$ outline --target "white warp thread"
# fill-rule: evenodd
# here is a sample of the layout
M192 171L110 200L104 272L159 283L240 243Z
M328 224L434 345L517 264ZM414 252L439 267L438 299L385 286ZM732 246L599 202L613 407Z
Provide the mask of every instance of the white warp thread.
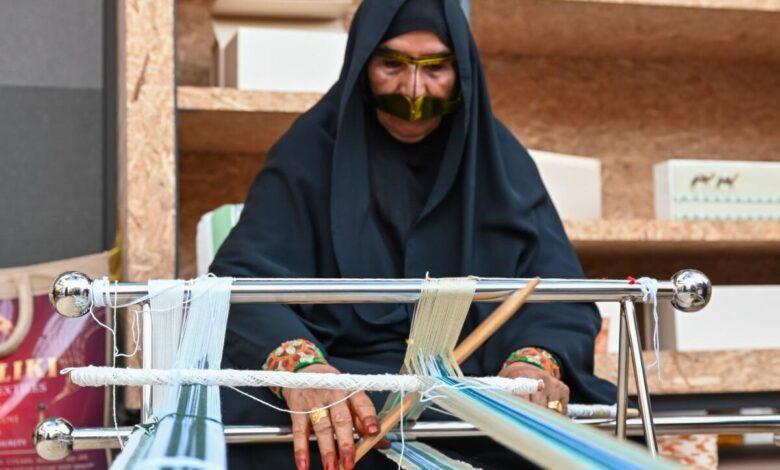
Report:
M110 307L114 309L131 307L147 303L151 300L170 293L177 289L179 281L171 280L164 280L160 282L169 283L168 287L158 289L154 292L149 291L146 295L138 297L131 301L123 304L119 304L116 299L118 290L118 281L113 281L114 287L113 292L111 289L111 282L108 277L104 277L92 281L90 288L90 308ZM190 288L195 282L205 279L215 279L218 277L211 273L207 273L196 278L184 282L190 285L190 287L187 299L178 304L161 308L151 308L149 312L168 312L185 307L202 297L209 295L209 290L203 291L195 292ZM113 295L114 300L110 299Z
M109 277L104 277L102 278L93 280L90 290L91 306L95 308L105 307L107 304L111 304L110 299L106 299L110 284Z
M185 369L179 370L149 369L128 369L90 366L86 367L63 369L62 374L69 374L73 383L82 386L124 385L124 386L193 384L244 387L317 388L336 390L350 390L408 392L421 392L429 388L418 377L411 375L390 375L324 374L319 373L266 371ZM540 388L540 380L523 378L486 377L475 379L487 387L515 394L527 394L536 393Z
M658 280L647 277L643 277L636 280L637 284L642 288L642 301L646 303L651 303L653 308L654 329L653 338L653 347L655 354L655 361L645 367L649 369L656 367L659 382L662 382L660 355L659 319L657 307L657 302Z
M615 419L617 415L617 405L589 404L570 404L567 405L567 417L574 419L585 419L589 418L596 419ZM431 404L427 409L432 410L445 415L457 418L457 416L441 408Z

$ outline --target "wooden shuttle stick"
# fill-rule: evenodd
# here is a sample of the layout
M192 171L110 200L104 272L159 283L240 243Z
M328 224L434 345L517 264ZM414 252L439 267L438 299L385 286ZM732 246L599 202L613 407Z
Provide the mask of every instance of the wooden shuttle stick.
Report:
M520 309L540 281L540 278L533 278L523 289L515 291L503 302L474 330L454 349L454 356L458 364L462 363L475 351L481 346ZM365 455L393 428L401 421L401 408L406 412L410 411L416 400L415 395L407 395L401 405L394 408L384 416L380 423L380 430L377 435L362 439L358 443L356 449L355 462L359 461Z

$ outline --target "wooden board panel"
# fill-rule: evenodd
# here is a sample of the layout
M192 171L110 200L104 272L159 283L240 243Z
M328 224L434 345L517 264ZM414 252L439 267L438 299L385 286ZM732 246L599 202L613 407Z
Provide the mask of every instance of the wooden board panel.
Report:
M565 221L565 228L579 255L587 276L593 278L622 278L628 275L654 277L665 280L680 269L695 268L702 270L717 284L780 283L780 223L766 222L703 222L639 220L626 220ZM264 163L265 155L258 153L205 153L190 152L182 154L180 165L180 203L179 222L180 276L191 277L195 275L195 229L200 216L224 203L242 203L254 177Z
M607 240L592 242L573 241L587 278L624 278L629 275L636 277L647 276L659 279L668 279L676 272L683 269L695 268L705 273L714 284L725 285L766 284L780 284L780 254L776 241L757 248L751 248L751 244L725 243L702 244L698 242L678 242L636 243L614 242Z
M693 393L697 394L722 393L773 392L780 391L780 349L770 350L740 350L683 352L671 351L661 351L662 379L659 383L655 369L647 372L648 384L651 393L656 395ZM595 374L616 384L617 377L617 354L597 354L595 360ZM644 356L646 364L652 363L655 359L653 351L645 351ZM629 379L630 393L635 393L635 384Z
M211 22L211 11L214 0L176 0L176 59L177 63L176 74L177 85L186 85L208 86L213 72L212 47L215 40Z
M175 216L176 194L175 135L175 89L173 85L174 67L173 33L174 29L173 4L170 0L157 2L127 2L122 12L126 35L122 47L123 61L120 70L120 155L119 176L120 224L123 230L123 273L126 280L138 281L153 278L168 278L173 276L175 268Z
M730 60L780 60L780 3L775 1L703 0L608 0L600 1L578 0L482 0L472 3L472 29L482 54L500 54L605 58L660 59L672 58Z
M179 275L184 278L190 278L196 275L195 237L197 224L203 214L224 204L244 202L250 185L265 161L265 153L236 153L226 154L194 153L190 152L181 154L179 183L180 189L179 234Z
M652 198L652 165L669 158L710 158L717 159L780 160L780 74L780 64L736 64L709 62L587 60L583 59L490 57L484 62L496 113L528 147L600 158L603 165L602 183L605 218L652 218L654 214ZM319 98L317 94L281 94L206 88L179 87L180 121L179 143L182 150L248 152L266 151L301 111L305 110Z
M119 106L118 225L122 232L122 276L125 281L144 281L157 278L173 278L176 268L176 187L174 53L174 21L172 0L151 2L128 1L120 3L119 14L124 36L119 38L118 99ZM140 407L140 388L127 387L123 401L126 407L136 409ZM121 320L123 338L126 344L131 344L130 316ZM140 367L140 355L125 359L128 367Z
M182 152L212 152L216 153L233 152L245 153L260 152L267 152L270 148L289 127L299 115L287 113L262 113L211 111L179 112L179 147Z
M673 58L731 60L779 60L780 53L780 3L776 0L479 0L472 3L472 30L483 54L511 54L516 55L654 59ZM177 0L177 78L180 85L208 86L212 67L211 50L214 38L210 22L212 0Z
M181 111L222 111L245 112L292 113L298 114L307 110L319 100L322 95L318 93L283 92L273 91L259 91L239 90L234 88L212 87L178 86L177 91L177 108Z
M745 64L712 62L593 60L584 59L491 57L484 62L495 112L527 147L543 150L600 158L602 165L602 187L603 217L609 219L654 218L652 168L654 164L672 158L691 158L780 161L780 68L780 64Z

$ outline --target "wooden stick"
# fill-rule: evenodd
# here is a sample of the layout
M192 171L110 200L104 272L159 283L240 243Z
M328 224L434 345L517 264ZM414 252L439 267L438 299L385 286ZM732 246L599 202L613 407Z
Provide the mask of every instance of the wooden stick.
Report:
M530 280L526 287L520 290L514 292L501 304L476 328L458 345L454 351L454 356L458 364L461 364L477 350L481 346L502 326L513 316L526 301L540 281L539 277Z
M454 356L458 364L462 363L481 346L504 324L520 309L540 281L540 278L533 278L523 289L515 291L506 299L475 329L460 343L454 351ZM401 421L401 408L406 412L410 411L417 399L415 395L407 395L400 406L395 407L383 417L380 423L380 430L377 435L361 439L356 446L355 463L363 457L392 429Z

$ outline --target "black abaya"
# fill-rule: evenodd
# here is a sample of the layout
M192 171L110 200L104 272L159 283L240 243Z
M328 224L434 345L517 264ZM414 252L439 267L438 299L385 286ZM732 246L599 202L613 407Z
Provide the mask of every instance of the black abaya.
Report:
M479 56L462 12L455 0L442 0L442 10L450 42L457 59L457 72L464 105L445 119L445 124L422 143L412 147L386 142L365 98L361 82L367 61L386 33L403 0L365 0L353 20L341 78L316 106L300 117L269 152L267 164L252 185L240 220L218 253L210 271L222 276L286 278L411 278L452 276L578 278L584 277L575 254L529 154L493 115ZM344 373L397 373L403 360L412 309L402 305L374 304L370 305L233 305L225 345L224 368L258 369L272 350L288 339L307 338L326 351L329 362ZM601 322L594 304L528 304L462 366L463 372L472 375L495 375L510 352L526 346L538 346L558 357L573 402L614 402L614 387L593 375L594 340ZM227 391L222 392L225 424L290 424L289 417ZM292 446L233 446L228 450L232 468L266 462L274 468L294 468ZM474 304L466 322L464 336L489 314L494 305ZM283 405L266 390L254 391L265 399ZM399 154L408 158L397 165L385 160ZM430 160L421 159L429 150L436 149ZM377 395L374 402L381 408L383 396ZM468 455L477 456L482 445ZM393 178L384 177L390 167Z

